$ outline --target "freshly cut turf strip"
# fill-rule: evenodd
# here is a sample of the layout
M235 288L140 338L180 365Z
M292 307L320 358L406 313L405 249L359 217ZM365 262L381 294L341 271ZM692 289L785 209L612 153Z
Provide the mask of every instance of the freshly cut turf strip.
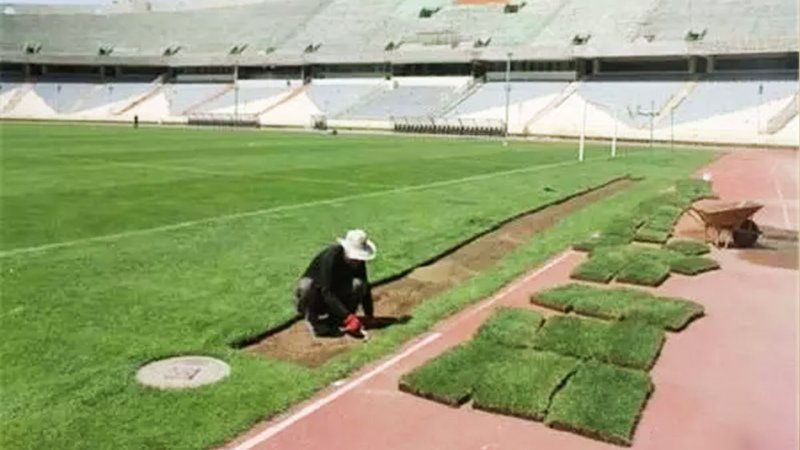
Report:
M451 406L459 406L469 399L476 381L481 375L484 365L493 361L504 349L483 342L471 341L470 343L459 346L436 358L402 377L399 386L401 390Z
M664 331L641 321L631 320L609 322L565 316L549 318L536 337L534 344L535 348L584 359L594 359L602 362L640 369L649 369L653 365L664 342Z
M697 256L709 253L710 251L708 245L700 241L688 240L677 240L667 243L664 248L673 251L689 256Z
M670 272L670 266L660 261L649 259L637 258L621 270L617 277L617 281L632 284L648 286L658 286L664 282L669 276Z
M500 308L491 318L482 325L478 332L477 339L487 340L510 347L530 347L536 333L544 321L542 315L535 311L510 308Z
M671 262L670 267L672 272L687 275L698 275L698 274L714 270L719 269L720 265L714 260L705 257L697 256L685 256L687 257L678 258Z
M619 445L630 446L639 417L653 387L652 383L647 373L598 363L586 363L568 380L564 388L557 392L554 397L545 421L548 426L574 432Z
M621 288L601 288L572 283L532 295L533 303L567 312L572 311L579 314L611 319L636 318L665 329L676 331L683 329L688 323L704 314L703 306L691 301L679 298L659 297L643 291Z
M574 372L580 364L579 360L547 352L524 350L510 351L505 359L487 365L476 385L473 397L474 408L535 420L543 420L552 395L568 376Z

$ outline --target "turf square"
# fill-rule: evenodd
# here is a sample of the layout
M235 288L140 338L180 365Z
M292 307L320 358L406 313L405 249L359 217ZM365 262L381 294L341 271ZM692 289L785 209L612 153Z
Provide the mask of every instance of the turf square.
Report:
M549 351L579 358L593 358L602 352L601 342L605 337L608 326L605 322L589 319L585 319L569 316L555 316L547 320L534 341L534 348L545 351Z
M549 318L534 340L534 348L584 359L593 359L612 364L641 369L649 369L653 365L664 342L664 331L642 321L630 320L608 322L567 316Z
M644 291L622 288L602 288L572 283L537 293L532 296L532 303L566 312L572 311L578 314L608 319L632 318L642 320L655 326L674 331L681 330L693 320L703 315L704 311L702 306L694 302L680 298L658 297Z
M670 272L670 266L660 261L654 259L636 258L623 268L617 275L617 281L625 283L648 286L658 286L664 282L669 276Z
M649 370L654 364L666 339L664 331L642 320L627 319L620 321L612 322L602 342L602 350L596 358L619 366Z
M716 261L709 258L698 256L685 256L674 260L671 262L670 267L671 271L677 273L687 275L695 275L714 270L719 269L720 265Z
M587 292L582 296L576 297L573 303L573 311L579 314L589 316L605 319L612 319L619 320L624 319L630 308L631 302L636 300L641 296L641 292L629 289L605 289L593 288L593 290Z
M641 229L637 230L634 239L640 242L653 243L664 244L669 238L672 232L663 230L651 228L648 226Z
M665 245L665 249L677 252L687 256L697 256L709 253L710 251L709 246L703 242L691 240L675 240Z
M474 384L481 374L485 365L491 362L501 353L502 349L484 342L473 341L457 347L430 361L402 377L399 386L401 390L432 400L452 406L459 406L467 401L472 393Z
M478 409L535 420L543 420L551 398L554 393L567 377L575 371L580 364L579 360L551 353L528 350L518 350L507 354L506 358L487 365L476 385L473 398L473 406Z
M532 303L536 304L564 312L568 312L572 310L574 300L591 294L596 291L596 288L577 283L572 283L564 285L548 290L536 293L531 296Z
M618 272L624 268L627 262L627 256L624 247L613 247L609 248L598 249L592 252L590 259L581 264L573 270L571 277L576 279L603 283L607 283L611 281Z
M701 305L684 299L665 297L658 297L643 293L644 294L635 301L631 302L625 314L626 317L645 321L653 325L658 326L671 331L679 331L683 329L694 320L704 315L704 309Z
M650 378L647 373L599 363L585 363L568 381L564 388L557 392L554 397L545 421L548 426L574 432L619 445L631 446L638 419L653 388Z
M536 311L510 308L499 308L492 317L483 324L479 330L477 335L477 339L491 341L495 343L510 347L529 347L531 344L536 333L544 321L542 315Z

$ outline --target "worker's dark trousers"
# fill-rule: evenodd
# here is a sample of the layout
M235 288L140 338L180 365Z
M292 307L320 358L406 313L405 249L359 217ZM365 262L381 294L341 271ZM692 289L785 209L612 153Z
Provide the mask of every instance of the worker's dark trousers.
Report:
M340 326L344 319L330 309L323 297L320 289L311 278L304 277L298 280L295 290L295 303L298 314L308 321L316 334L321 335L330 334ZM340 299L349 313L355 313L361 304L367 292L367 287L362 279L354 278L351 295L347 298Z

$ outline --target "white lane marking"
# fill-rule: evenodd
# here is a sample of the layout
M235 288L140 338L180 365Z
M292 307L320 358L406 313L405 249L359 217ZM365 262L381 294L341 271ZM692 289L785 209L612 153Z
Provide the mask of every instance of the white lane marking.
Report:
M434 333L419 341L401 353L395 356L322 398L306 406L297 412L264 430L260 433L230 450L248 450L262 443L301 420L317 411L333 401L389 368L398 362L441 337L441 333Z
M181 222L147 229L134 230L111 234L35 246L12 249L0 252L0 258L21 254L32 253L68 247L87 243L113 241L125 238L181 229L201 225L210 224L295 210L318 206L335 204L348 201L422 190L488 179L521 173L539 171L561 166L582 164L581 162L569 160L564 162L533 166L503 171L494 172L455 179L444 180L425 184L408 186L359 194L348 195L329 199L317 200L250 211ZM594 161L611 159L608 157L592 159Z
M568 250L535 271L516 281L504 288L488 299L484 301L476 308L460 316L455 320L449 323L448 327L439 332L430 335L410 347L406 350L326 396L314 402L266 429L260 433L230 450L248 450L265 442L282 431L315 412L344 394L391 367L398 362L414 353L442 336L445 332L478 312L483 310L495 303L501 298L518 289L527 282L539 276L561 262L571 254Z
M396 186L380 183L358 182L353 182L342 180L334 180L295 176L285 175L274 173L241 172L237 171L211 170L201 168L185 166L178 166L167 164L155 164L125 161L113 161L101 159L59 156L58 157L66 161L79 161L97 165L99 169L107 165L123 167L128 167L152 169L165 171L180 172L205 175L232 177L249 177L303 182L320 184L353 186L356 187L376 187L385 188Z

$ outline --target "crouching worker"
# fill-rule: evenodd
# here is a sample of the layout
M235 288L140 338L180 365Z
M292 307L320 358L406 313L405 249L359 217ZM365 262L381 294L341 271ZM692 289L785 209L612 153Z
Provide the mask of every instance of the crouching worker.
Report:
M337 239L338 243L328 247L314 258L297 284L295 291L296 311L307 321L314 336L341 336L343 331L355 337L364 337L363 325L356 315L359 305L363 308L365 320L370 321L373 317L373 300L367 276L366 263L376 256L376 248L363 230L350 230L343 239Z

